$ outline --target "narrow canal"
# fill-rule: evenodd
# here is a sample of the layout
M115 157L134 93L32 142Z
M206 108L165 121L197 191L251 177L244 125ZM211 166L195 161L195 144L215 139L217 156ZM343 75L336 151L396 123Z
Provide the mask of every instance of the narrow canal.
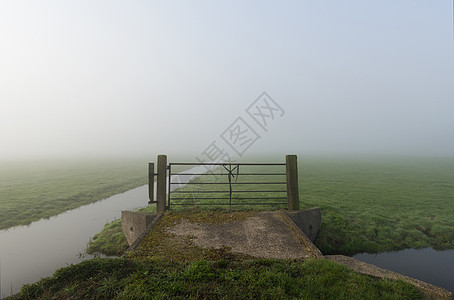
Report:
M84 254L89 239L101 230L106 223L120 217L122 210L132 210L146 205L148 198L148 186L143 186L108 198L61 214L53 217L35 222L28 226L20 226L0 231L0 260L1 296L8 296L12 293L17 293L23 285L34 282L53 273L56 269L91 258L91 255Z
M407 249L396 252L389 252L374 254L356 254L354 258L377 266L389 270L444 288L454 293L454 250L438 251L431 248L426 248L422 249Z
M90 238L102 230L105 224L119 218L122 210L133 210L147 205L148 197L148 186L146 185L61 214L53 217L35 222L28 226L20 226L0 231L0 298L17 293L24 284L32 283L50 275L59 268L91 258L93 257L84 253ZM454 292L454 250L444 251L438 251L428 248L419 250L409 249L397 252L374 254L357 254L354 258L442 287ZM181 185L174 185L172 189L179 188L195 176L180 176L176 179L172 179L172 182L181 182ZM198 167L189 171L193 173L204 172Z
M28 226L19 226L0 231L0 299L18 292L23 285L35 282L44 277L52 275L55 270L94 257L85 253L88 242L94 235L102 230L105 224L119 218L122 210L133 210L146 206L148 201L148 185L142 186L97 202L74 209L53 217L34 222ZM182 187L196 176L192 175L173 175L172 182L182 183L171 186L172 190ZM203 167L198 166L186 171L190 173L202 173L207 170Z

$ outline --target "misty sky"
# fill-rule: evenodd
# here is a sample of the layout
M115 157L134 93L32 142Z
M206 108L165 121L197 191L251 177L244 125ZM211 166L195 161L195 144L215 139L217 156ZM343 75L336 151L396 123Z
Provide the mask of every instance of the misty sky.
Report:
M321 153L443 155L454 156L454 64L453 6L452 0L316 1L37 1L3 0L0 6L0 158L103 156L154 156L159 153L183 153L197 157L214 142L218 148L233 153L228 144L229 129L247 128L257 135L245 137L242 141L254 141L240 154L245 157L262 152L310 154ZM267 125L263 128L246 111L265 90L281 110L268 110Z

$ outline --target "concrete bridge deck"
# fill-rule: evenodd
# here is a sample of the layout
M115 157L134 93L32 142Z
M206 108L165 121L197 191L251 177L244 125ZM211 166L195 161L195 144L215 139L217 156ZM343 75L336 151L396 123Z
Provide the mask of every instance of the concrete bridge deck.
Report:
M190 260L192 251L197 251L201 253L218 250L227 251L232 255L246 256L252 258L292 259L319 258L323 257L322 253L313 245L310 239L306 236L285 211L273 211L269 212L234 212L228 213L214 212L193 214L189 213L166 213L149 229L147 233L137 240L129 250L130 256L139 257L158 257L162 259L167 255L186 260ZM318 229L319 224L309 225ZM201 258L197 254L195 258Z
M406 281L414 285L421 293L424 299L452 299L452 293L446 290L427 283L364 263L349 257L341 256L324 256L312 242L315 238L320 226L321 220L320 209L316 208L301 211L241 212L194 212L154 214L144 214L129 212L122 212L122 226L128 241L131 246L123 256L164 260L187 261L204 259L211 260L226 258L248 259L255 258L288 259L325 258L344 265L354 271L372 276Z

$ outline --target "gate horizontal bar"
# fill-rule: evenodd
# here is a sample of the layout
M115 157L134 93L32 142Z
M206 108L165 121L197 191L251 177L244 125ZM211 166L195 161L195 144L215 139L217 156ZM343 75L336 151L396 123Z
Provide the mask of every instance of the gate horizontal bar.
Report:
M190 205L285 205L283 204L287 205L287 202L263 202L261 203L184 203L186 204L178 203L172 203L172 205L177 205L181 206Z
M283 166L287 164L285 163L169 163L169 165L213 165L217 165L221 166L226 165L230 165L251 166L260 166L264 165L271 166Z
M231 198L227 197L211 197L201 198L197 197L197 200L207 199L218 200L227 200ZM172 197L171 200L188 200L193 199L190 197ZM234 198L237 199L239 198Z
M288 199L285 197L237 197L231 199L234 200L240 200L259 199L274 199L279 200ZM216 200L222 200L220 199L227 200L231 198L227 197L199 197L196 199L201 200L211 199ZM175 197L170 198L173 200L187 200L192 199L192 198L185 197L187 198L179 197L175 198Z
M225 176L229 174L227 173L173 173L170 175L188 175L186 176L195 175L199 175L201 176L208 175ZM239 173L238 175L286 175L286 173ZM234 174L235 175L236 177L236 174Z
M245 183L238 182L234 182L236 183L231 183L234 184L269 184L286 184L286 182L243 182ZM170 184L177 184L181 185L194 184L202 185L205 184L229 184L228 182L222 183L203 183L201 182L197 183L193 182L183 183L185 184L180 183L176 183L170 182Z
M173 193L171 194L176 193L228 193L231 191L182 191L176 190L171 192ZM256 190L250 191L236 191L235 189L234 193L252 192L286 192L284 193L288 192L284 190L278 191L272 191L266 190L260 191Z

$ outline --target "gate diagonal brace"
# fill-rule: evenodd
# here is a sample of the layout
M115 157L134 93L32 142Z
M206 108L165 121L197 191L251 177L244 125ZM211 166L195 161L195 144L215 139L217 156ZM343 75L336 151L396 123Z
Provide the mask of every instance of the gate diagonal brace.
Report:
M237 182L239 175L239 165L236 165L233 169L231 164L227 165L229 166L228 168L226 164L223 164L224 169L228 172L229 190L229 206L231 206L232 194L232 176L235 180L235 184ZM233 173L236 169L236 179Z

